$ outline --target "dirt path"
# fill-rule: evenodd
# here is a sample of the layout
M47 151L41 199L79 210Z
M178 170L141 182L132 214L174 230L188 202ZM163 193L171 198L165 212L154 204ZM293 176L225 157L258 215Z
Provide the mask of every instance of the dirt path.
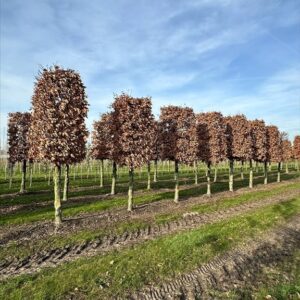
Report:
M22 204L6 205L1 205L0 210L0 215L7 215L13 213L21 212L32 211L38 208L49 207L53 207L53 200L44 200L46 201L41 201ZM98 201L113 199L117 197L127 197L127 191L125 192L119 192L114 195L109 194L111 193L104 194L79 196L69 197L68 201L63 203L67 205L78 203L92 203ZM134 192L136 196L153 194L157 194L165 192L173 192L175 188L159 188L151 189L150 191L146 190L146 181L144 182L138 182L138 184L145 183L145 189L139 189ZM180 189L181 191L198 187L202 187L206 186L206 177L203 177L203 181L195 185L193 183L189 184L185 183L194 179L190 178L180 178ZM17 193L5 194L0 195L0 204L1 202L1 198L10 198L12 199L21 195L31 195L36 196L40 194L46 194L51 192L48 190L42 190L38 191L29 192L24 194ZM101 189L99 186L90 186L88 187L83 187L71 188L70 192L94 190ZM221 180L219 180L215 183L212 182L212 185L220 183L225 183L229 180L223 179L223 175ZM172 179L163 179L158 182L168 182L172 183ZM119 187L129 185L126 183L117 184ZM262 178L264 176L255 176L254 179ZM241 181L241 179L235 179L235 181ZM270 177L275 175L271 173ZM198 177L199 180L202 179Z
M232 207L228 209L207 214L203 214L193 213L183 214L179 220L167 222L161 225L150 225L143 229L138 229L134 231L127 231L121 235L112 234L100 239L85 242L77 245L67 246L37 253L24 259L20 260L16 258L1 262L0 267L0 278L5 278L10 276L28 273L33 273L38 271L45 267L53 267L67 261L71 261L84 256L85 257L103 253L122 247L128 246L148 240L153 239L157 237L190 229L197 228L206 224L210 224L237 216L269 205L283 202L288 200L295 196L299 195L299 191L290 191L289 193L273 196L263 200L244 204Z
M127 299L135 300L182 299L218 299L216 296L211 294L211 290L216 290L222 292L239 287L243 288L246 281L248 285L255 281L263 268L282 261L293 254L294 250L299 249L300 245L300 216L298 216L290 222L277 228L265 233L258 239L250 240L242 246L213 259L208 263L202 265L191 272L179 276L173 280L165 282L157 286L150 286L139 292L134 295L128 295Z
M242 188L233 192L221 192L214 194L209 198L205 195L198 197L192 197L184 199L178 204L176 204L171 200L166 199L150 203L137 206L135 210L131 213L128 213L125 206L120 208L114 208L107 211L79 214L73 217L65 218L58 232L55 233L55 228L52 221L42 221L33 223L18 225L4 226L0 227L0 245L3 245L14 240L20 242L29 240L33 241L56 234L57 235L67 235L88 228L89 230L112 227L123 221L137 220L152 221L155 216L159 214L182 213L191 207L197 204L213 203L216 202L239 196L246 193L251 193L255 191L269 191L276 187L283 187L292 183L300 182L299 178L279 183L273 183L266 185L258 185L251 190L248 188Z
M17 204L11 205L9 204L0 206L0 214L6 215L19 212L32 211L38 208L47 207L53 207L53 200L47 200L45 201L34 202L23 204ZM113 199L117 197L127 197L127 191L125 192L119 192L114 195L112 195L109 193L104 194L100 193L97 195L89 195L69 197L68 201L62 204L68 205L75 203L90 203L104 200ZM146 185L144 189L139 189L134 192L135 196L146 195L150 195L157 194L165 192L173 192L175 188L157 188L149 190L146 190ZM188 179L182 179L181 182L180 188L182 191L188 189L205 186L207 182L202 182L197 185L189 184L185 184ZM34 192L30 192L22 194L18 193L12 194L7 198L12 198L16 197L20 195L37 195L40 193ZM79 191L102 189L99 187L87 188L89 189L82 188L78 188L78 192ZM41 192L41 194L46 194L51 192L49 191ZM172 182L171 178L170 180L161 180ZM74 189L69 192L77 191ZM226 182L226 180L222 181L217 182Z

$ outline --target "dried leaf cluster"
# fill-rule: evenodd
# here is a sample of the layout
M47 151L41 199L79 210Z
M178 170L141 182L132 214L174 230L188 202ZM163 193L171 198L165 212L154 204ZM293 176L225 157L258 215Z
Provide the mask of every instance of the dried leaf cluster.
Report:
M296 160L300 160L300 136L298 135L296 136L295 136L293 144L293 155Z
M23 161L28 159L28 149L29 151L28 135L31 119L31 114L27 112L24 113L18 112L14 113L9 113L8 122L8 148L9 162L12 163Z
M115 160L119 165L127 165L132 170L137 167L139 167L150 161L153 154L153 144L155 132L154 127L154 117L152 113L152 105L151 98L147 97L141 98L135 98L124 93L116 95L112 106L112 123L113 133L111 141L113 142L117 142L117 149L119 149L118 155L116 155Z
M268 152L269 160L272 162L281 162L283 158L282 148L282 144L281 135L277 127L278 126L269 125L271 126L266 126L267 130L268 140Z
M267 129L264 121L256 119L257 120L250 121L251 130L252 148L252 159L258 162L263 162L268 161L268 140Z
M171 106L166 106L161 108L160 120L161 128L161 138L162 142L161 153L161 159L167 159L189 164L196 160L197 160L198 146L197 136L196 131L196 120L195 115L192 109L187 107Z
M224 119L221 113L217 112L209 112L207 113L201 113L196 116L198 149L198 158L203 161L207 163L218 163L221 161L226 160L227 156L226 130Z
M110 150L108 146L111 139L111 129L109 125L110 123L110 119L111 115L109 114L103 114L100 119L99 121L95 121L93 124L92 139L91 152L91 156L95 159L102 159L102 160L111 158L110 157Z
M289 141L287 133L283 132L281 133L282 147L282 155L283 161L287 162L291 160L293 157L293 152L292 143Z
M162 130L162 126L160 122L155 120L154 119L153 128L154 126L153 144L153 148L152 153L151 160L157 160L161 159L162 146L163 142Z
M88 134L85 124L85 118L87 117L88 105L85 92L85 87L82 82L79 74L72 70L68 69L63 69L58 66L52 68L44 69L38 75L35 85L34 93L32 99L32 121L30 131L31 156L33 156L39 160L47 160L57 165L79 162L85 158L86 152L85 144Z
M236 115L234 116L229 116L225 118L226 125L227 149L227 154L229 159L239 160L243 161L251 159L253 155L253 150L251 138L251 129L250 125L248 121L244 115Z

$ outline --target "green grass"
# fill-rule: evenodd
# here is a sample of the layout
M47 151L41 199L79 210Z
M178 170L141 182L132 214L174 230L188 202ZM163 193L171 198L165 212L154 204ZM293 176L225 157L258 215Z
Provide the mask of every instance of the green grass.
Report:
M259 191L249 192L237 197L222 199L210 203L198 204L192 207L190 211L201 213L207 213L223 209L225 209L241 204L248 202L254 202L252 201L262 200L271 196L295 189L300 189L300 183L294 183L280 187L275 187L274 189L266 191Z
M271 296L271 299L282 300L288 300L286 299L294 300L299 299L300 289L300 251L299 249L294 252L292 256L288 256L282 261L275 266L270 266L267 268L263 268L257 276L256 281L252 284L245 282L244 286L231 289L226 292L221 292L217 290L211 290L210 293L217 299L227 299L236 300L241 299L250 300L254 299L261 300L266 300L267 296Z
M120 207L126 206L127 202L127 197L116 197L108 199L101 199L86 203L82 202L74 203L63 203L63 216L68 217L77 215L81 213L98 212ZM53 219L53 215L54 213L52 205L28 211L21 211L3 215L0 220L0 226L6 225L21 224ZM149 193L138 195L134 198L134 202L136 205L149 203L164 200L169 200L173 198L173 192L159 192L157 193ZM180 191L180 195L181 199L184 199L205 194L206 190L206 186L195 186L195 185ZM228 182L220 182L213 185L214 192L226 191L228 187ZM247 180L240 180L235 182L235 187L236 189L247 186ZM297 174L290 174L285 176L285 178L294 178L300 176ZM207 207L208 211L210 209L208 205ZM30 198L30 195L25 196Z
M90 258L85 258L62 265L54 269L46 269L35 275L25 275L3 281L0 287L0 298L11 299L59 299L68 298L75 293L78 297L92 299L102 299L123 294L129 291L140 288L145 284L151 282L158 283L179 273L189 271L199 264L207 261L216 255L228 250L247 238L251 237L287 219L300 212L300 197L280 204L273 205L243 216L213 224L207 225L191 231L159 238L153 241L149 241L122 251L115 251L111 253Z
M25 257L32 254L46 249L48 250L69 245L77 244L81 242L87 241L98 238L106 234L121 234L127 231L131 232L138 229L142 229L151 224L162 224L179 219L182 215L182 213L174 212L176 213L163 213L155 215L153 221L149 220L147 221L138 219L120 222L109 227L88 230L88 229L62 236L52 236L36 241L32 244L30 240L20 245L15 243L11 243L5 246L0 249L0 260L10 256L15 257ZM220 199L216 202L195 205L190 208L188 208L186 212L191 212L196 211L200 213L209 213L238 205L244 203L254 201L260 201L268 197L284 191L290 191L299 188L299 183L292 183L281 187L277 187L270 191L262 191L250 192L231 198Z

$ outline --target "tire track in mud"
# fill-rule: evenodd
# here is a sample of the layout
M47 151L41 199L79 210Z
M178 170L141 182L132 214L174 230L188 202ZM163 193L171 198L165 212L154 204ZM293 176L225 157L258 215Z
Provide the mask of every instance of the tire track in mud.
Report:
M254 189L244 188L239 189L233 192L226 191L216 193L209 197L205 195L185 198L180 201L180 205L175 205L173 201L161 200L139 205L135 208L133 212L129 214L123 207L111 209L108 211L85 213L81 213L75 216L64 218L63 222L58 231L57 234L61 235L68 234L86 228L93 229L104 228L126 220L141 219L146 220L155 214L164 213L171 213L173 212L180 213L192 206L196 204L214 203L225 200L229 198L237 197L243 194L259 191L271 191L274 187L276 188L299 182L300 181L297 179L279 183L272 183L268 185L257 185ZM46 238L54 234L55 227L52 221L47 220L27 224L11 225L0 227L0 245L15 241L19 242L24 241Z
M148 300L185 299L189 300L200 299L220 299L210 292L213 291L225 292L240 287L242 289L247 281L247 284L255 283L258 275L264 267L278 264L278 262L284 261L287 257L292 256L294 251L300 247L300 217L299 215L290 222L275 229L270 230L258 239L251 240L245 245L231 250L220 256L216 257L209 262L200 266L192 271L181 275L172 280L167 281L157 286L149 286L138 292L132 295L127 295L126 299L137 300Z
M298 191L286 195L278 195L260 201L247 203L232 207L225 210L216 211L208 214L188 213L184 213L180 219L174 221L170 221L163 224L156 224L150 225L144 228L133 231L127 231L120 235L113 234L72 246L68 245L62 248L57 248L36 253L21 260L17 258L6 260L0 262L0 280L11 276L29 273L33 273L38 271L45 267L54 267L65 262L74 260L81 257L86 257L107 252L118 248L140 243L144 241L154 239L160 236L179 232L228 219L256 209L290 200L294 196L300 195Z

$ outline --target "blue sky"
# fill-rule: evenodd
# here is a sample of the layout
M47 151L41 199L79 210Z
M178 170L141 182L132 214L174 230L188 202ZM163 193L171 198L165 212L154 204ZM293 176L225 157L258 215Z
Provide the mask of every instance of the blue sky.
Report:
M135 96L152 96L154 114L158 116L160 106L169 104L192 106L196 112L216 110L226 114L244 113L249 119L262 118L269 124L274 124L288 132L291 139L300 129L300 0L264 0L240 1L236 0L166 1L155 0L151 1L116 0L112 1L46 0L1 0L1 140L3 140L8 112L29 110L34 81L40 67L49 66L55 63L79 71L87 90L90 107L87 123L90 129L93 120L99 117L100 113L106 112L113 98L113 94L123 91L128 92Z

